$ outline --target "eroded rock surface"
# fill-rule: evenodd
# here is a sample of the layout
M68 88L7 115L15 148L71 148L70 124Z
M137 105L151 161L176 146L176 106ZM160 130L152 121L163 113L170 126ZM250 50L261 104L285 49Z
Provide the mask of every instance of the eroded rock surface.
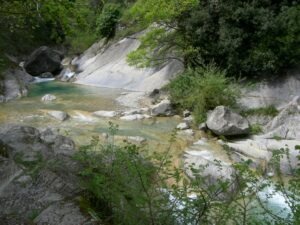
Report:
M262 136L265 138L272 138L291 139L300 140L300 97L296 96L290 103L285 106L277 116L266 125L265 130L266 134Z
M73 141L68 138L54 133L49 128L43 132L31 127L10 125L0 127L0 217L1 225L17 225L21 224L52 225L90 225L94 223L81 212L79 207L74 200L80 191L77 175L80 166L72 158L75 152L75 146Z

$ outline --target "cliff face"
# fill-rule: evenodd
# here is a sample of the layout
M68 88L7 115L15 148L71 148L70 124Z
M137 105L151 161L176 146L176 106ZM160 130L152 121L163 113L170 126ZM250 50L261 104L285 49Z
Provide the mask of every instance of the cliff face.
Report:
M250 88L245 88L243 91L243 96L240 100L241 105L245 106L247 108L253 108L264 107L272 105L278 108L282 108L291 101L297 96L300 96L300 68L289 71L285 76L284 75L270 81L262 81Z
M161 87L168 83L168 81L183 69L183 65L178 61L175 60L156 68L149 68L139 69L128 65L126 61L127 54L139 48L140 43L138 40L138 35L135 37L129 37L122 40L109 46L100 41L101 42L95 44L89 49L79 58L73 61L77 66L80 72L75 83L96 86L115 88L119 88L136 91L148 92Z

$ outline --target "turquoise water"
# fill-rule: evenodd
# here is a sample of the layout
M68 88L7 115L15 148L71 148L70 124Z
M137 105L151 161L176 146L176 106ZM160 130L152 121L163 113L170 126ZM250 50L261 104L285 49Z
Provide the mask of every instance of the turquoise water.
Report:
M102 88L79 85L54 81L34 84L30 85L29 96L0 105L0 123L14 123L28 125L40 128L50 127L59 129L62 134L66 134L73 138L79 144L83 144L90 140L90 136L100 135L104 132L108 132L108 125L109 121L119 125L119 135L136 136L141 136L153 141L166 143L170 136L172 131L177 126L178 120L171 118L157 118L130 122L96 117L92 116L92 112L102 110L126 110L126 107L122 106L115 100L124 90L118 89ZM48 110L59 110L67 112L72 117L66 121L62 122L56 120L47 115ZM45 103L40 100L46 94L52 94L58 98L52 102Z
M70 136L75 141L77 145L87 144L90 140L92 136L102 136L102 133L108 132L108 122L111 121L119 126L119 130L118 135L125 136L141 136L147 138L151 149L165 151L169 144L168 141L173 130L180 121L174 118L156 118L139 121L134 121L128 122L115 119L110 119L100 118L92 116L92 112L100 110L126 110L126 107L122 106L115 100L124 90L117 89L101 88L63 83L57 81L33 84L31 84L28 97L23 98L0 105L0 124L7 123L12 123L33 126L39 128L44 128L49 127L59 129L61 134ZM66 121L61 122L54 119L47 115L47 110L61 110L66 112L72 117ZM173 148L175 157L181 155L187 145L192 143L182 142L178 139ZM269 205L275 210L285 207L282 198L276 196L271 200ZM57 98L55 101L48 103L41 102L41 98L46 94L54 94ZM260 197L264 198L264 193Z

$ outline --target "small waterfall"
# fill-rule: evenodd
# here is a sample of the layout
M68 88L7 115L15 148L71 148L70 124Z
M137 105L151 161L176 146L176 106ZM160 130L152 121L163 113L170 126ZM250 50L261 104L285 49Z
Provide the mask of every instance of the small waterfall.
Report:
M53 81L56 79L54 78L45 78L35 77L34 81L33 82L33 83L37 83L48 82Z

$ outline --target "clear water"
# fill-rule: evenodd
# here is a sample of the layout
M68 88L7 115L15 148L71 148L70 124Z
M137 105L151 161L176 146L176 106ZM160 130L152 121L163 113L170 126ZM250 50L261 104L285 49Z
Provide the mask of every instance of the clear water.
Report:
M178 120L171 118L157 118L138 121L122 121L115 119L109 119L96 117L92 116L92 112L102 110L126 110L126 107L122 106L115 100L125 90L117 89L102 88L64 83L55 81L53 82L46 82L33 84L30 86L29 95L26 97L0 105L0 124L7 123L22 124L42 128L50 127L59 129L61 134L68 135L75 140L76 144L84 144L88 142L92 136L100 135L104 132L108 132L108 122L111 121L119 126L119 130L118 135L135 136L141 136L146 138L151 142L155 142L159 145L163 144L167 144L172 131L178 123ZM67 112L71 118L63 122L58 121L47 115L47 110L59 110ZM58 98L51 102L45 103L40 100L46 94L53 94Z
M92 136L102 136L102 133L108 132L108 122L111 121L119 126L119 130L118 135L127 136L141 136L147 138L148 144L150 150L162 151L166 150L169 145L168 141L172 132L180 121L174 118L156 118L139 121L121 121L117 119L107 119L92 116L92 112L100 110L127 110L115 100L125 90L116 89L102 88L63 83L54 81L55 82L48 82L31 84L28 97L2 104L0 104L0 124L7 123L22 124L42 128L50 127L59 129L61 134L70 136L75 141L77 145L87 144L90 140ZM172 154L176 160L174 164L180 164L179 156L181 156L187 145L191 145L196 139L184 140L178 138L172 147ZM54 119L47 115L47 110L59 110L67 112L72 117L66 121L61 122ZM271 208L281 209L285 206L280 199L275 198L270 203ZM51 94L56 95L57 99L49 103L42 102L41 99L46 94ZM215 149L219 153L225 154L217 147L211 144L210 149Z

